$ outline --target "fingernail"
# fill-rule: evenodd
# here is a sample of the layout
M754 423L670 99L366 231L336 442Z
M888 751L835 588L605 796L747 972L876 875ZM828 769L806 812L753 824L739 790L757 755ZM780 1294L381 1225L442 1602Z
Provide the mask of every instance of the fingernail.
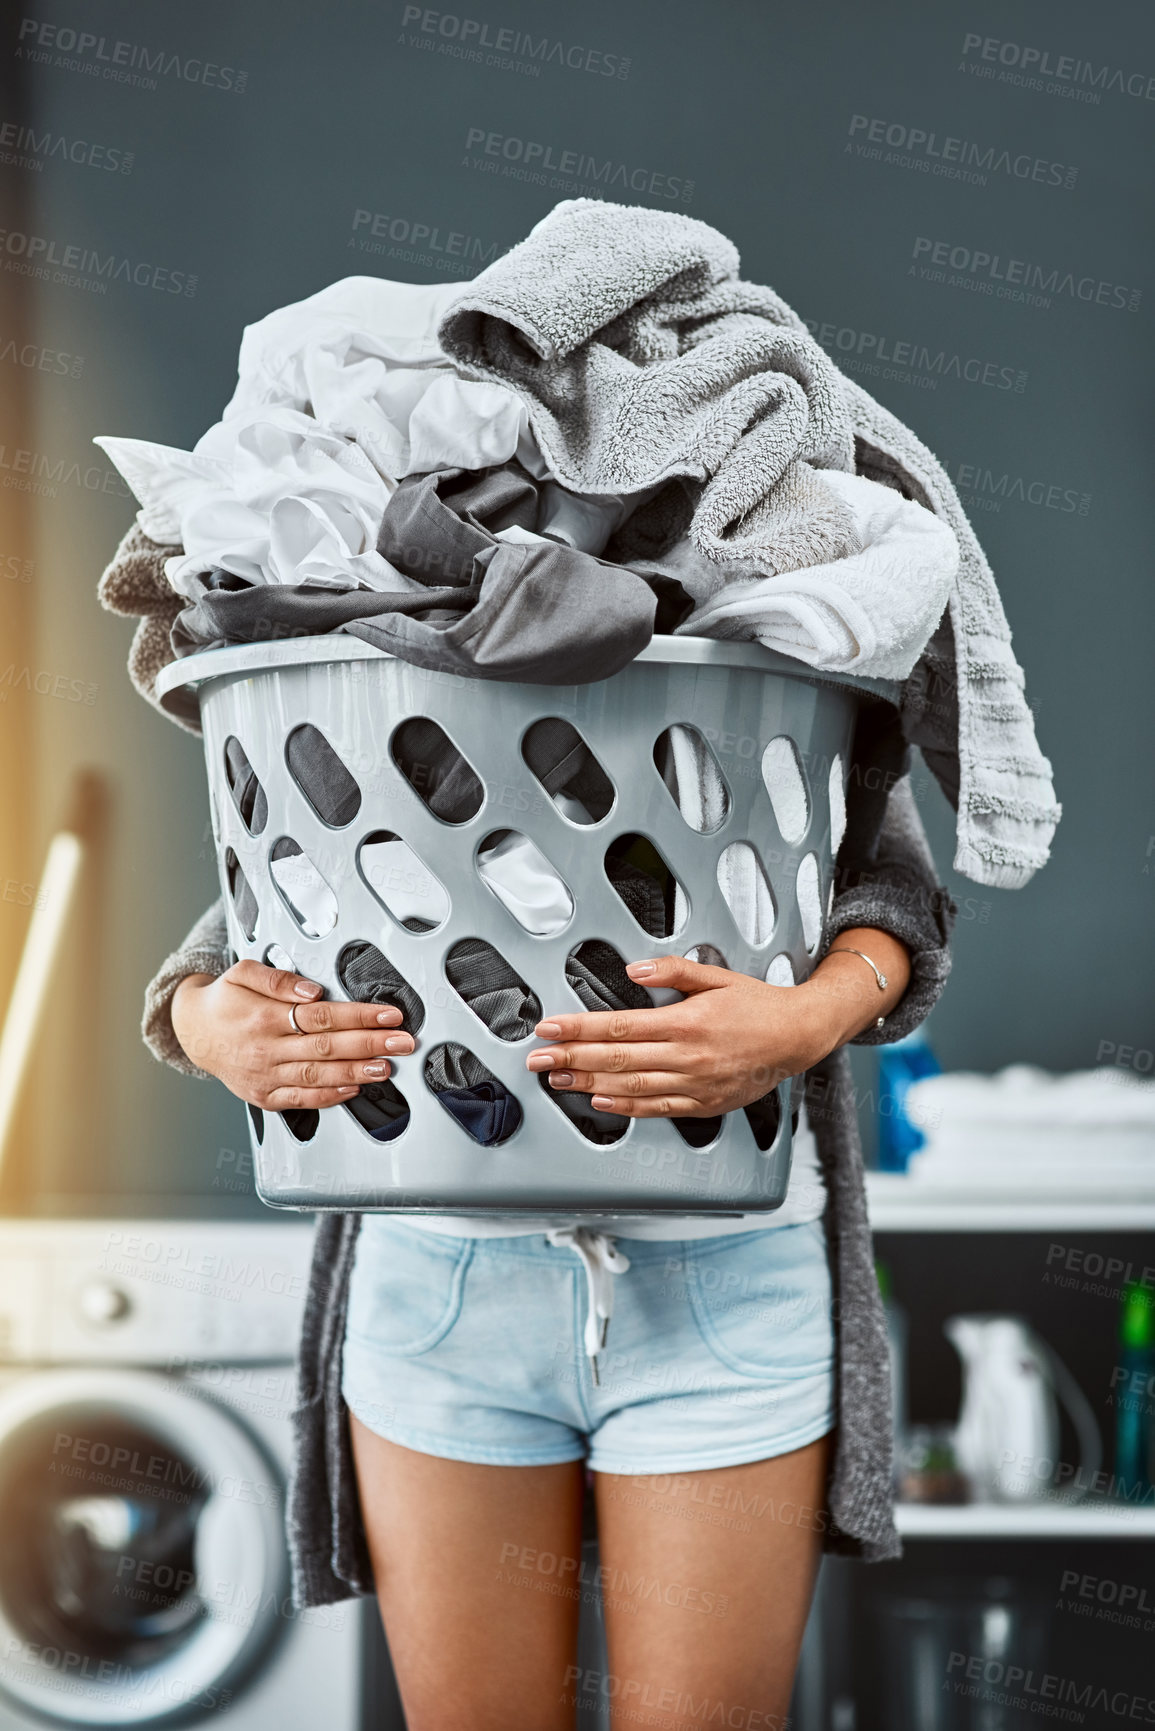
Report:
M561 1037L561 1025L551 1021L544 1021L537 1024L535 1032L539 1037L547 1039L556 1039Z
M300 998L310 1000L317 998L321 993L323 989L318 983L300 980L294 986L294 995Z
M344 1086L339 1089L338 1092L343 1095L352 1095L358 1093L359 1089L357 1087L349 1086Z
M599 1110L608 1111L613 1109L613 1098L602 1095L593 1095L591 1098L591 1103L594 1108Z
M572 1086L574 1079L574 1073L568 1070L557 1070L551 1072L549 1076L549 1085L553 1087L567 1087Z
M390 1053L401 1053L410 1051L413 1042L411 1036L400 1034L387 1038L384 1043L386 1051Z
M400 1012L394 1007L390 1006L379 1013L377 1017L378 1024L394 1024L400 1017Z
M389 1065L384 1062L370 1062L365 1064L363 1068L364 1072L367 1076L379 1078L387 1076L389 1069Z
M555 1062L554 1056L546 1052L536 1052L529 1055L527 1059L527 1069L538 1072L551 1070Z
M644 978L656 972L657 964L652 961L640 961L627 964L626 971L632 978Z

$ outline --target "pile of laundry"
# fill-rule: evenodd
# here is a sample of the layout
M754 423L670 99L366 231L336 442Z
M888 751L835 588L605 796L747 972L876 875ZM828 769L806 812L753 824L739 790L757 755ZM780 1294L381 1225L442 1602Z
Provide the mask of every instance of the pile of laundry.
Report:
M957 868L981 882L1017 887L1045 861L1058 814L996 587L947 475L916 437L836 367L773 290L742 281L733 244L706 224L682 215L581 199L561 202L524 240L470 283L422 286L351 277L246 329L236 389L220 420L188 451L121 437L98 440L140 500L139 528L172 551L165 572L184 605L171 630L175 654L290 634L349 633L414 663L476 677L565 684L609 677L659 632L756 640L815 669L903 681L903 725L959 808Z
M906 1110L927 1141L912 1157L908 1174L913 1181L950 1188L1101 1191L1112 1185L1132 1189L1155 1182L1155 1081L1123 1068L1106 1065L1092 1070L1056 1075L1022 1063L991 1076L966 1073L937 1074L912 1084L906 1097Z
M480 677L557 684L607 677L634 658L656 629L716 636L752 636L814 666L894 678L908 674L942 614L959 557L950 527L894 490L837 468L825 472L809 531L822 558L782 580L731 556L719 564L678 534L662 554L637 555L654 527L621 533L634 514L666 492L660 481L618 495L564 487L549 471L524 403L506 384L468 379L439 346L436 330L461 285L416 286L353 277L246 330L237 389L220 422L189 453L136 440L98 439L142 501L141 525L154 540L179 542L184 551L167 562L168 581L189 602L172 631L176 654L275 637L347 632L418 665Z

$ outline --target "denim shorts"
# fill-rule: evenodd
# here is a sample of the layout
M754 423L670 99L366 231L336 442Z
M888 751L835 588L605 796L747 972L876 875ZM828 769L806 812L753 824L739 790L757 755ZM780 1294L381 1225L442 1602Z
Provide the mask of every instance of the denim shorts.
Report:
M822 1222L688 1241L616 1240L631 1266L614 1277L613 1312L595 1380L582 1338L587 1314L587 1279L579 1257L541 1235L462 1238L414 1228L383 1214L363 1220L352 1277L343 1362L343 1396L352 1413L374 1433L418 1452L471 1463L529 1466L586 1459L593 1471L644 1474L736 1465L786 1453L823 1437L834 1424L831 1288Z

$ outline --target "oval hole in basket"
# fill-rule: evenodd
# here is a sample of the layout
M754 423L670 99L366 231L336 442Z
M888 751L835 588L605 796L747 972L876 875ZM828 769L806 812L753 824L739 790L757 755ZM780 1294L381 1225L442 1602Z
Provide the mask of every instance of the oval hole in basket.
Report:
M723 1126L723 1118L719 1116L705 1118L691 1117L671 1118L671 1122L680 1136L689 1146L700 1149L710 1146L720 1134Z
M270 850L269 865L270 873L291 913L305 935L312 938L323 938L335 927L338 917L338 905L335 895L308 854L291 837L281 836Z
M533 723L522 739L521 750L526 763L559 810L573 822L586 825L601 821L612 809L615 798L613 785L589 746L571 723L558 717L545 717Z
M542 1015L540 1000L499 952L482 938L469 937L454 944L445 957L444 966L449 984L471 1010L497 1038L511 1043L528 1038Z
M769 1151L777 1139L781 1126L781 1102L778 1090L774 1089L765 1096L745 1107L744 1112L759 1150L764 1153Z
M771 939L776 919L776 908L770 884L761 861L753 847L748 842L733 842L722 852L717 865L717 881L735 924L745 941L753 947L760 947Z
M688 899L663 857L649 838L635 832L618 837L607 849L604 859L606 873L612 886L638 925L651 937L672 937L684 925L688 912Z
M472 1140L483 1146L499 1146L511 1137L521 1125L523 1115L519 1101L470 1050L457 1042L444 1042L431 1050L426 1059L423 1074L425 1083L447 1113Z
M338 979L351 1000L395 1007L402 1011L404 1029L413 1034L419 1033L425 1018L424 1004L418 993L378 948L368 941L358 940L345 945L336 963Z
M831 856L836 856L845 835L847 816L844 779L842 761L839 754L835 752L830 767L828 781L831 829Z
M596 1145L607 1146L620 1142L629 1127L630 1120L619 1115L604 1113L593 1109L589 1095L570 1090L560 1090L550 1087L547 1073L538 1075L539 1086L554 1104L586 1140Z
M437 723L427 717L413 717L399 724L390 738L390 753L399 770L433 814L449 824L465 823L479 811L485 797L482 784L472 767Z
M247 1108L253 1127L254 1132L258 1145L262 1145L264 1137L264 1114L262 1109L251 1103L247 1103Z
M517 922L532 935L552 935L564 929L573 916L574 902L568 886L547 858L529 838L516 831L503 829L492 832L480 842L475 859L476 869L482 880Z
M236 915L246 938L249 942L254 941L259 910L256 898L232 847L227 847L225 855L226 879Z
M263 831L267 823L268 807L265 792L239 740L231 734L224 742L224 760L227 781L239 814L250 834L256 835Z
M282 1110L280 1115L291 1135L300 1143L309 1142L315 1135L321 1119L318 1110L311 1108L294 1108Z
M444 922L450 912L450 899L443 885L408 843L389 831L374 831L364 838L357 850L358 867L364 881L375 897L398 924L415 933L433 931Z
M690 947L685 953L685 959L702 965L728 969L728 964L722 952L711 943L703 943Z
M264 953L263 960L266 966L293 973L298 972L292 957L278 943L270 943Z
M343 827L353 820L360 808L362 800L361 792L352 774L321 731L310 722L294 727L286 739L285 755L290 774L322 822L334 827Z
M730 793L720 766L709 744L697 728L685 723L676 723L664 730L655 741L653 756L655 765L686 823L699 834L713 833L724 822L730 808Z
M410 1108L404 1096L390 1078L381 1083L361 1083L359 1094L352 1099L342 1103L345 1109L373 1140L384 1143L395 1140L407 1129L410 1119Z
M766 982L779 987L792 987L796 982L793 966L789 956L783 952L774 957L768 965L765 974Z
M796 893L805 946L808 953L813 954L817 947L822 934L823 916L818 864L815 854L807 853L799 863L796 880Z
M807 785L795 743L788 735L780 735L769 741L763 753L761 765L762 774L779 830L784 840L791 845L799 842L805 834L809 821L810 805Z

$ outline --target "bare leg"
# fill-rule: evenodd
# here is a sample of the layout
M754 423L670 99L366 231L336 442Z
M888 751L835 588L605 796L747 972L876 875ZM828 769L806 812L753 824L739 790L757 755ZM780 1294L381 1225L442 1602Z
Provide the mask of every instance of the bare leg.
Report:
M597 1504L614 1726L672 1731L688 1724L730 1724L780 1731L786 1723L793 1678L812 1593L825 1523L824 1495L830 1436L790 1454L746 1465L679 1475L596 1475Z
M563 1687L577 1648L583 1463L522 1468L467 1464L415 1452L377 1437L350 1414L354 1460L376 1586L409 1731L559 1731L573 1731L574 1708Z

